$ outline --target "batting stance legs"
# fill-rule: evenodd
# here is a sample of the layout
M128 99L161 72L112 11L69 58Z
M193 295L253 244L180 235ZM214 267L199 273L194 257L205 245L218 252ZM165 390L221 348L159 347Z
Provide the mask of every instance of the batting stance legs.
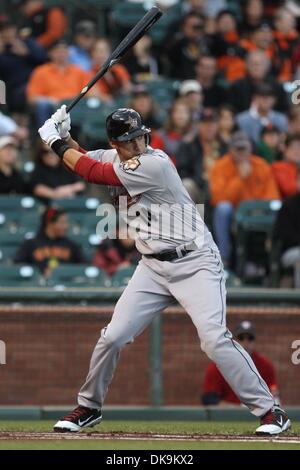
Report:
M255 416L263 416L274 406L274 399L266 384L259 374L251 358L244 349L233 340L231 334L226 327L226 296L222 265L219 255L210 249L200 255L198 251L193 252L187 256L172 262L161 261L151 258L143 258L129 284L117 304L111 322L103 331L92 356L89 373L86 381L79 393L78 404L90 408L101 408L109 385L112 379L122 348L144 330L158 313L168 305L173 297L181 304L191 318L198 332L202 349L216 364L226 380L240 399Z

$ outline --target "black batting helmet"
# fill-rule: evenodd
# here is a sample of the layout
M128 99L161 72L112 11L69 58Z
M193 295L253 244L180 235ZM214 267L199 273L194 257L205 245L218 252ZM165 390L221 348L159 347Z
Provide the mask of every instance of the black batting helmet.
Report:
M140 114L136 111L132 109L128 108L120 108L109 115L106 120L106 129L108 137L110 140L122 142L131 140L139 136L148 134L152 131L144 125L141 118Z

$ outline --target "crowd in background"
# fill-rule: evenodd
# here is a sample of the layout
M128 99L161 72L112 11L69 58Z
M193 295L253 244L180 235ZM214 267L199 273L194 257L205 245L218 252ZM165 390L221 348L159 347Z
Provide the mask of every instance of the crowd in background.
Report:
M300 105L293 102L294 81L300 78L300 6L294 1L159 0L157 4L174 19L166 28L159 45L148 35L144 36L122 62L113 66L89 93L89 97L99 100L104 105L118 105L120 100L138 111L152 131L151 145L164 150L171 157L189 193L197 203L205 203L207 220L219 247L224 264L234 270L233 213L243 200L279 200L283 201L275 231L282 244L282 264L288 268L300 262ZM38 140L36 130L54 111L62 101L75 97L107 59L117 37L112 12L107 12L107 37L98 37L96 21L88 17L76 22L72 31L63 6L48 7L42 0L20 0L15 3L17 20L0 10L0 79L6 83L6 103L0 114L0 194L29 193L49 204L57 199L76 197L91 189L61 167L57 156ZM176 82L176 96L167 109L154 99L147 84L157 81L158 88L162 79ZM26 175L21 170L27 162L34 162L34 170ZM104 263L102 250L98 257L99 265Z

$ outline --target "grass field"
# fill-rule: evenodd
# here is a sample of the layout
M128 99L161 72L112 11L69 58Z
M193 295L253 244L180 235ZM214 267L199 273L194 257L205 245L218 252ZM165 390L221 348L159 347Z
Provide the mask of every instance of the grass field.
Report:
M150 421L146 422L138 421L105 421L95 428L76 435L53 434L53 440L51 434L53 421L0 421L0 450L21 450L25 449L38 450L134 450L202 450L206 449L217 450L229 449L266 450L300 450L300 422L293 424L293 429L278 439L251 442L247 441L247 435L250 440L254 438L255 423L251 422L162 422ZM147 434L151 433L156 434L155 439L150 435L144 436L144 440L139 439L143 433ZM174 440L171 435L181 435L183 440ZM130 440L126 440L126 436L121 437L123 433L133 435ZM233 438L246 440L242 442L236 442ZM219 436L220 440L212 441L215 436ZM115 439L108 434L116 433ZM157 434L166 435L160 439ZM187 437L194 439L188 442Z

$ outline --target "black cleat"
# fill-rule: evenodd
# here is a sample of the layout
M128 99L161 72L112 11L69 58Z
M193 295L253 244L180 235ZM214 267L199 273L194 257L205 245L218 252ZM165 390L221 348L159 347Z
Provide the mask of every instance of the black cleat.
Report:
M283 432L288 430L291 426L291 422L284 410L279 407L275 405L261 418L261 424L256 430L256 435L269 436L273 435L277 435Z
M78 432L82 429L88 427L93 427L100 422L102 418L101 409L93 409L82 406L77 406L73 411L63 418L57 422L53 428L55 432Z

